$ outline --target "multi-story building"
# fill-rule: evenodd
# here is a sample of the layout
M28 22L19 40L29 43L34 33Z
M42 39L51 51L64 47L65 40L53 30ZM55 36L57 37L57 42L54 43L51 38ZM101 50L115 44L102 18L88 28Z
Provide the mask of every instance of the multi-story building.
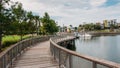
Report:
M117 20L115 19L111 20L108 21L109 26L112 25L117 25Z
M104 20L103 23L105 28L109 28L112 24L113 25L117 26L117 19L113 19L111 20Z
M109 27L108 22L108 20L103 20L104 27L107 28Z

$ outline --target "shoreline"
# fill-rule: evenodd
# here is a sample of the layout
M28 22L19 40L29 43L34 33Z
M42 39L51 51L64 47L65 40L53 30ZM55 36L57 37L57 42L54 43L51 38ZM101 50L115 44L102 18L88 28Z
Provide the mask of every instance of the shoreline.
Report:
M111 35L112 36L116 35L120 35L120 32L87 32L90 34L94 36L106 36Z

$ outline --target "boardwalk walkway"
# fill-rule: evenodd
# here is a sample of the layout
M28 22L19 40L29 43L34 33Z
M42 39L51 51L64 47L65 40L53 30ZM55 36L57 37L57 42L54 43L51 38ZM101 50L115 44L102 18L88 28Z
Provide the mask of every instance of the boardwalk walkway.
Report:
M33 47L29 48L26 52L21 55L19 59L18 57L18 60L15 61L13 65L14 68L59 68L57 62L55 61L54 60L50 53L50 45L49 41L47 41L39 43Z

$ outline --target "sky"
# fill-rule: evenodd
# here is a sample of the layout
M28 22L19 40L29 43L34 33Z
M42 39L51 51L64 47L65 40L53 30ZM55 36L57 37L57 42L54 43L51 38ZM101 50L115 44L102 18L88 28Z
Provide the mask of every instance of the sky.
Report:
M79 26L79 24L84 24L84 22L89 23L103 22L103 20L106 20L117 19L118 22L120 22L120 0L11 0L17 2L18 1L22 3L23 4L23 8L27 11L31 11L35 14L40 16L41 17L43 16L45 12L49 12L48 13L52 19L54 19L58 24L58 25L62 26L64 25L68 26L71 25L75 26Z

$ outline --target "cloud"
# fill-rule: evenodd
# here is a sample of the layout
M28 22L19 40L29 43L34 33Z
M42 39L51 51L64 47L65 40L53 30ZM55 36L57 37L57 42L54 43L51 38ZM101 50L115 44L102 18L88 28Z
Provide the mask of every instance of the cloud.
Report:
M114 19L114 18L119 20L120 16L119 17L120 13L120 8L119 10L120 3L115 4L115 5L104 7L99 7L105 4L106 2L106 0L12 0L14 1L18 1L22 3L23 3L23 8L28 11L33 11L33 12L38 14L42 17L44 14L44 12L48 12L52 18L56 20L58 23L58 24L62 26L64 23L64 25L68 25L72 24L70 25L78 26L78 25L83 23L84 22L90 22L88 23L94 22L98 22L98 21L102 22L102 20L107 19Z
M106 0L90 0L90 3L93 7L97 7L102 5L106 2L108 1Z

